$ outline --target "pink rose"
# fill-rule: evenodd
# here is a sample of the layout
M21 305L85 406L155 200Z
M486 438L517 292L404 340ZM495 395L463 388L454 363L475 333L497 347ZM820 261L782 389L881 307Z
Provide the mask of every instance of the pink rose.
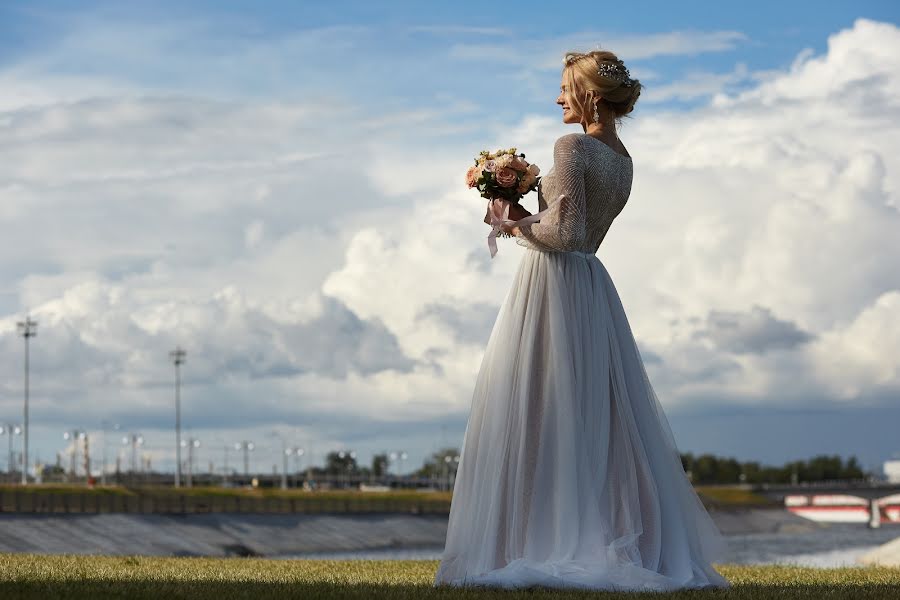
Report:
M469 188L475 187L478 180L481 174L480 169L476 166L471 166L466 173L466 183Z
M504 167L497 170L494 174L494 176L498 184L502 187L514 187L517 183L518 177L516 172L512 169L507 167Z
M524 171L528 168L528 163L522 158L517 156L512 159L512 160L508 166L518 171Z
M492 159L485 162L484 169L485 171L492 172L495 170L496 166L496 162Z
M533 174L532 175L536 176L539 175L540 171L539 167L535 164L531 163L528 167L528 171Z

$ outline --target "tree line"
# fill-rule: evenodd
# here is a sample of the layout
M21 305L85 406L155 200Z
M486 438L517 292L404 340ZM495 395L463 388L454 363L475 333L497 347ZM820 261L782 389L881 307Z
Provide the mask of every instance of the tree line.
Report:
M863 470L855 456L845 459L838 455L818 455L806 460L789 461L781 465L764 465L757 461L740 461L732 457L722 457L707 453L698 455L683 452L680 456L683 468L694 484L725 484L729 483L768 484L845 480L862 480L872 475ZM382 476L386 471L389 458L384 454L374 455L371 467L357 464L355 459L346 454L340 457L336 451L326 456L324 473L334 475L342 474ZM413 477L431 478L443 476L447 471L454 472L458 463L447 459L459 456L459 448L447 447L432 453L422 466L411 473Z
M856 457L852 456L845 460L838 455L818 455L808 460L791 461L779 466L764 465L756 461L748 461L742 462L730 457L719 457L712 454L703 454L695 457L692 453L681 454L682 466L694 484L706 484L744 483L753 484L796 484L802 482L833 481L838 480L859 480L871 476L861 468Z

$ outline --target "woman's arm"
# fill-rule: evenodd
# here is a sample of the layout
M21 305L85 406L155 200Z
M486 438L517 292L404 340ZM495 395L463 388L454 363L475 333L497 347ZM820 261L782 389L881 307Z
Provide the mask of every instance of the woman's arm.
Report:
M514 233L528 240L536 246L549 251L563 251L580 250L583 246L586 234L586 203L584 183L584 165L581 147L581 137L577 134L568 134L559 138L554 145L554 175L559 183L559 195L547 203L553 209L538 223L516 227Z

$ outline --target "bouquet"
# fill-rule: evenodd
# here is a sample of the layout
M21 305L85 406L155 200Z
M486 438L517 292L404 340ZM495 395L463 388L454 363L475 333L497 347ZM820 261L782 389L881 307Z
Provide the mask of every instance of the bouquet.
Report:
M466 174L466 183L469 188L477 188L481 196L490 200L505 200L516 203L526 194L538 187L540 168L525 161L525 154L516 154L516 148L503 149L499 150L493 153L483 150L475 160L475 165L469 168Z
M488 237L488 244L492 259L496 254L496 236L512 237L502 231L502 225L521 224L537 222L546 210L513 222L508 219L510 203L518 203L524 195L538 188L540 170L538 166L527 162L524 154L516 154L517 148L500 149L493 153L483 150L475 160L475 165L469 168L466 174L466 183L469 188L477 188L481 196L489 200L488 208L492 230Z

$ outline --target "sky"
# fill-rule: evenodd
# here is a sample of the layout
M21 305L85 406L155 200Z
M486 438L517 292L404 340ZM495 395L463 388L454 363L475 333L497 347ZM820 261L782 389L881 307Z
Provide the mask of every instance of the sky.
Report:
M900 151L900 11L893 2L774 3L630 2L610 11L594 2L516 4L383 2L190 2L0 2L0 423L22 423L24 344L15 327L28 313L39 323L31 343L30 458L68 464L66 431L89 431L95 471L103 454L129 459L120 438L139 432L154 469L174 470L174 368L167 353L179 345L187 351L182 390L183 435L201 440L196 469L220 471L228 446L253 440L252 469L280 468L282 447L302 447L314 465L329 451L354 449L363 465L377 452L406 451L409 459L391 469L409 471L440 447L461 445L485 342L524 249L504 239L495 260L488 255L482 200L462 183L465 170L481 149L515 146L547 170L555 138L581 128L563 123L556 101L563 53L601 48L615 51L645 88L618 134L634 159L633 193L597 253L616 284L651 380L682 450L778 464L822 454L855 455L871 470L900 451L900 270L898 174Z

